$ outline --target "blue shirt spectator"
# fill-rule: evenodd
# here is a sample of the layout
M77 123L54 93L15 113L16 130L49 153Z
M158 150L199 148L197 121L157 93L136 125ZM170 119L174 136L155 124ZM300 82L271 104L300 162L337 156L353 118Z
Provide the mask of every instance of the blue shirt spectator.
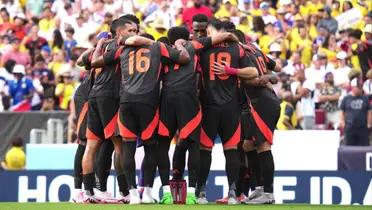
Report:
M21 65L16 65L14 68L13 72L15 79L9 83L9 94L13 99L13 106L18 104L26 99L31 99L34 91L34 88L32 80L24 77L25 75L25 71L23 66Z

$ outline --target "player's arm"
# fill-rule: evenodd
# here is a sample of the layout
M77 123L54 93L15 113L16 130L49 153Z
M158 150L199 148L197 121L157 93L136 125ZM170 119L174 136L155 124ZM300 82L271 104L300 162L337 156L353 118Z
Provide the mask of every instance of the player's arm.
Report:
M160 49L162 57L164 57L176 63L185 64L189 63L190 61L190 56L188 52L184 46L184 43L187 41L181 40L177 40L174 45L175 45L176 49L174 49L171 47L162 43L158 43L160 44Z
M154 41L145 37L139 36L133 36L131 37L124 37L120 40L120 44L123 45L133 46L150 45L154 43Z
M81 67L90 67L91 62L90 62L92 58L94 52L94 48L90 48L92 49L87 49L86 51L82 53L80 57L79 57L77 61L77 65Z
M101 39L97 45L97 47L93 54L91 64L92 67L97 68L103 67L106 65L110 65L119 62L120 55L124 47L125 46L118 46L102 55L102 53L103 49L102 49L104 41L100 41L104 39Z
M244 80L250 80L255 78L258 77L258 72L257 68L250 66L242 68L233 68L228 66L227 63L223 62L224 65L215 62L213 68L214 73L217 75L233 75L238 77Z
M228 32L223 32L225 33L216 34L218 35L211 36L211 40L213 46L214 45L227 41L228 42L234 42L238 43L239 41L237 37L233 34Z
M199 54L205 50L210 48L214 45L221 44L219 43L226 42L239 42L237 37L231 33L227 32L226 32L215 35L211 36L212 37L201 38L191 42L196 51L196 54Z
M279 64L276 63L273 59L269 58L266 54L262 52L262 53L264 56L265 63L268 69L268 70L276 72L281 72L282 68Z

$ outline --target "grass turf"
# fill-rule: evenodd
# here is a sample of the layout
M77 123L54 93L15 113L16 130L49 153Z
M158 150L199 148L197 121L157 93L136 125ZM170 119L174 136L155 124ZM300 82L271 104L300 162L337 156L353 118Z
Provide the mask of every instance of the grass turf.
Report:
M354 209L363 210L371 210L372 208L371 206L356 206L334 205L317 205L295 204L288 204L266 205L239 205L233 206L213 204L203 205L195 205L191 206L179 205L108 205L87 205L83 204L61 203L0 203L0 210L102 210L146 210L202 210L218 210L233 209L264 210L329 210L327 209L348 210Z

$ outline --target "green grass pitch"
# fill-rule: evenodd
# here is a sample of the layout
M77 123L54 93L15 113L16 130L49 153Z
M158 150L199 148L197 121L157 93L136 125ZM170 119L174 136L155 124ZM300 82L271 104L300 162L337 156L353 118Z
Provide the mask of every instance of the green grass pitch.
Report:
M239 205L233 206L212 204L204 205L195 205L191 206L179 205L109 205L111 204L103 205L87 205L83 204L61 203L0 203L0 210L124 210L122 209L129 210L228 210L232 209L245 210L308 210L349 210L353 209L362 210L371 210L372 206L355 206L333 205L317 205L295 204L288 204L266 205Z

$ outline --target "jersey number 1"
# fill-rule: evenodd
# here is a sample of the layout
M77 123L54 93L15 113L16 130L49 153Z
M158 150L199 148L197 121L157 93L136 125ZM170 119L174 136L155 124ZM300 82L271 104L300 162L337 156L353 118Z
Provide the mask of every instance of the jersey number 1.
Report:
M224 66L223 61L228 65L230 65L231 61L231 57L229 53L223 52L221 52L217 54L217 57L213 52L210 56L210 80L215 80L215 75L213 69L214 63L215 61L220 64ZM225 80L229 78L229 75L218 75L219 79L221 80Z
M133 51L130 52L129 57L129 74L133 74L134 72L134 57L136 57L135 62L135 69L139 72L144 72L148 71L150 64L150 60L148 57L144 56L145 53L149 53L150 51L151 50L144 48L140 48L136 53Z
M257 57L256 61L259 67L259 70L262 76L263 75L268 72L267 71L266 65L262 57Z

